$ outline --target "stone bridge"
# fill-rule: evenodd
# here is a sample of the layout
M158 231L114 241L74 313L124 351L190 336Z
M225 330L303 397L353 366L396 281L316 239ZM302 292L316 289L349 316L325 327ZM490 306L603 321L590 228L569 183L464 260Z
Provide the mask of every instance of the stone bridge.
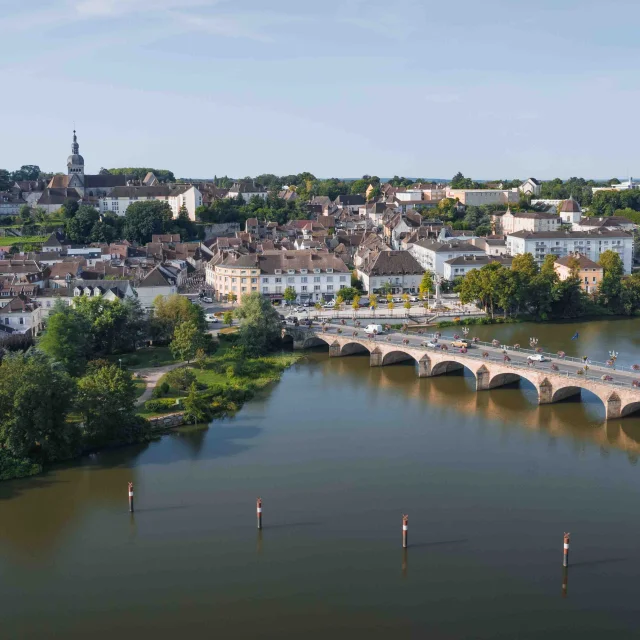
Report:
M327 331L311 328L286 327L283 331L283 338L292 338L294 349L304 349L328 344L330 357L340 357L361 353L369 353L371 367L387 366L404 361L413 360L417 365L417 375L422 378L443 375L456 370L468 369L476 379L476 391L483 391L518 382L522 379L529 381L537 391L539 404L550 404L581 394L582 389L590 391L601 400L605 408L607 420L625 417L640 410L640 389L631 385L632 375L626 384L607 382L575 374L579 366L563 365L563 371L556 372L549 369L540 369L527 366L525 357L516 363L503 361L502 351L495 349L485 357L482 349L470 349L466 353L428 349L420 345L421 339L414 336L411 340L400 334L377 337L374 341L351 327L344 329L330 326Z

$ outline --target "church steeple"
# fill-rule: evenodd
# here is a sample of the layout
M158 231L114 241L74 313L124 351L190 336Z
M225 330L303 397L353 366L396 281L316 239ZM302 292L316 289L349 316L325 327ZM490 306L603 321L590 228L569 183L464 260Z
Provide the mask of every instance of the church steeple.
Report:
M73 154L79 154L79 145L77 141L77 138L76 131L74 128L73 132L72 153Z

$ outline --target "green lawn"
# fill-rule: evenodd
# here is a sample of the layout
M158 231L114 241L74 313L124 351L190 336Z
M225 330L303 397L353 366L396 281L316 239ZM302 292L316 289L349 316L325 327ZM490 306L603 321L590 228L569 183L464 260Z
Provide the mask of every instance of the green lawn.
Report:
M23 236L19 237L11 236L2 236L0 239L0 246L10 246L18 244L36 244L43 243L47 240L48 236Z
M139 349L133 353L114 355L108 357L112 362L117 363L122 359L122 365L128 368L135 369L166 365L176 362L171 353L169 347L147 347Z
M138 398L143 394L146 389L146 382L142 379L138 378L134 378L134 384L136 388L136 398Z

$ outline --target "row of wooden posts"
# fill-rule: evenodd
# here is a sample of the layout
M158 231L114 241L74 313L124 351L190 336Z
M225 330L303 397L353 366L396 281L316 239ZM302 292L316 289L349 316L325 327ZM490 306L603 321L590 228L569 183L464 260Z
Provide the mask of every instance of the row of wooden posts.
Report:
M563 567L569 567L569 561L570 533L564 533L563 548ZM404 549L408 548L408 515L404 514L402 517L402 546ZM262 502L261 498L257 498L256 508L257 524L258 530L262 530L263 526L262 519ZM128 486L129 510L132 514L134 511L134 492L133 483L129 481Z

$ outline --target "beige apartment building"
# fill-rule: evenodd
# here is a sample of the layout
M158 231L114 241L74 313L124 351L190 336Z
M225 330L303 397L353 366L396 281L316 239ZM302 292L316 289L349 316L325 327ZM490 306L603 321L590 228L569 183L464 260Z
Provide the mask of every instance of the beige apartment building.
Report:
M253 254L236 257L228 257L214 267L213 285L216 292L216 297L220 300L229 300L230 296L235 296L235 300L240 301L245 294L259 291L260 268L257 255Z
M555 270L561 280L566 280L571 277L571 267L570 262L574 259L578 261L578 276L581 283L581 288L587 293L596 293L603 276L603 269L601 265L578 253L576 254L567 256L557 259L554 265Z

